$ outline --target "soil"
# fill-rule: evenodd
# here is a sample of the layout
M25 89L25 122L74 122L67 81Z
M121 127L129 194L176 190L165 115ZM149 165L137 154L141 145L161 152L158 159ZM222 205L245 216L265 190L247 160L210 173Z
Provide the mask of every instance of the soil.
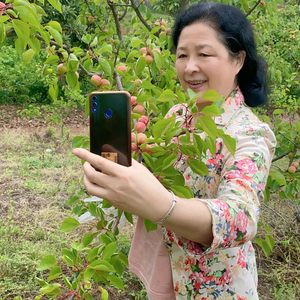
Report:
M12 132L21 133L25 135L35 135L33 134L43 135L51 124L42 118L22 119L17 112L22 107L0 105L0 129ZM85 115L83 110L73 110L63 121L64 127L69 131L72 136L88 134L89 124L88 119ZM9 198L21 203L16 203L17 206L22 204L21 201L30 203L31 210L40 210L42 201L35 196L29 193L25 190L17 190L10 194ZM271 300L275 299L269 291L274 289L271 282L266 279L264 275L259 275L259 288L258 288L261 300ZM128 287L129 293L126 295L120 295L115 291L111 290L109 299L130 300L136 299L135 297L129 294L132 291L137 291L141 289L140 283L136 280L132 280ZM7 213L8 207L6 203L8 202L4 195L8 187L8 183L11 187L12 182L4 182L0 182L0 207L0 218L3 218ZM263 274L268 274L268 261L263 261L262 266ZM126 229L131 235L133 232L134 226L126 226ZM264 255L258 253L260 250L256 248L258 255L258 260L261 262L260 258ZM62 129L58 126L53 126L58 131Z

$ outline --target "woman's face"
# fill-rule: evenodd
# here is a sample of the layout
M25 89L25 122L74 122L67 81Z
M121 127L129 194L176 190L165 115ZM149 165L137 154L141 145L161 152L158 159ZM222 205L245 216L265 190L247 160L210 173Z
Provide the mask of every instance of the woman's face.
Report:
M176 56L176 67L180 82L186 92L188 88L197 93L201 92L202 95L205 91L212 89L216 91L227 98L237 85L237 75L243 64L244 60L244 53L242 53L238 59L234 59L230 58L227 48L221 43L217 37L217 32L211 27L204 23L195 23L185 27L182 31L179 38ZM198 103L206 104L200 99L198 99Z

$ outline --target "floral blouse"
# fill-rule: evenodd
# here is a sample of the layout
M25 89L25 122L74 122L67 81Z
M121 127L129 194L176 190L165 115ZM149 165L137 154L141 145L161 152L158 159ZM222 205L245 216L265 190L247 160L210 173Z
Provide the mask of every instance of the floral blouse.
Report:
M184 175L186 183L192 190L196 198L205 203L208 207L212 215L213 243L208 247L186 239L163 227L163 233L165 242L170 255L172 271L176 300L191 299L201 300L224 299L251 300L258 299L257 288L257 274L254 249L250 240L255 237L260 213L260 204L263 200L263 194L276 144L275 136L267 124L260 121L244 103L243 94L237 88L226 100L222 106L225 111L221 117L215 117L215 123L227 134L236 139L236 151L234 157L229 152L221 139L217 140L216 154L208 152L205 161L210 175L201 177L193 173L188 164L184 155L180 155L175 167ZM184 120L185 112L179 115L179 111L184 112L186 106L178 105L172 108L166 117L176 114L178 119ZM205 133L201 137L205 139Z

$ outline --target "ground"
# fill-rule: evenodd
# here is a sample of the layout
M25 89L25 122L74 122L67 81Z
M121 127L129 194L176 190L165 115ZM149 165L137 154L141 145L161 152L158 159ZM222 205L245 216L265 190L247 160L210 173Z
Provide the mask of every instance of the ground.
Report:
M30 273L35 271L37 260L45 254L42 250L48 247L56 251L55 247L67 247L68 241L74 237L59 234L59 225L66 216L70 215L70 209L66 203L68 199L83 189L81 164L71 154L71 141L74 136L88 134L88 120L84 115L84 111L75 111L63 120L64 126L51 126L42 118L21 119L16 112L21 108L13 106L0 106L0 221L0 300L9 300L21 293L24 299L34 299L36 292L31 291L34 282L26 288L18 290L17 282L31 281ZM282 262L286 258L283 245L279 245L271 258L267 260L261 250L256 246L259 274L259 291L261 300L288 299L300 299L297 294L279 296L285 292L279 289L283 287L275 285L276 279L269 275L274 273L274 266L280 266L279 258ZM128 300L145 299L145 293L141 284L134 275L127 273L126 282L126 293L121 293L114 290L110 291L110 299ZM282 277L289 276L291 282L296 282L299 271L298 266L291 265L291 260L275 274ZM128 223L125 227L123 237L125 250L127 252L135 227ZM27 259L29 251L39 255L33 260ZM18 274L14 273L13 268L18 269Z

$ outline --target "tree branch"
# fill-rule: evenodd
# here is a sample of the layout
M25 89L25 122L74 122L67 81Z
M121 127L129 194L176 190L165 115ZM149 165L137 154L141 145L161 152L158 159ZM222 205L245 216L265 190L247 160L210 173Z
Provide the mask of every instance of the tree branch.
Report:
M289 151L283 154L278 156L272 160L272 163L288 155L291 151Z
M258 0L255 5L254 5L252 9L250 9L248 13L246 15L247 18L255 9L259 4L261 1L262 0Z
M121 30L120 24L116 10L115 6L111 5L111 2L109 1L107 1L108 4L111 9L111 11L112 11L116 26L117 34L119 38L120 42L121 42L124 49L126 48L125 43L123 39L123 36Z
M134 4L134 0L130 0L131 2L131 4L135 12L140 20L143 24L148 30L149 31L153 30L152 29L150 26L143 17L139 11L139 10L135 3ZM155 36L159 37L159 33L162 31L160 30L154 34Z

